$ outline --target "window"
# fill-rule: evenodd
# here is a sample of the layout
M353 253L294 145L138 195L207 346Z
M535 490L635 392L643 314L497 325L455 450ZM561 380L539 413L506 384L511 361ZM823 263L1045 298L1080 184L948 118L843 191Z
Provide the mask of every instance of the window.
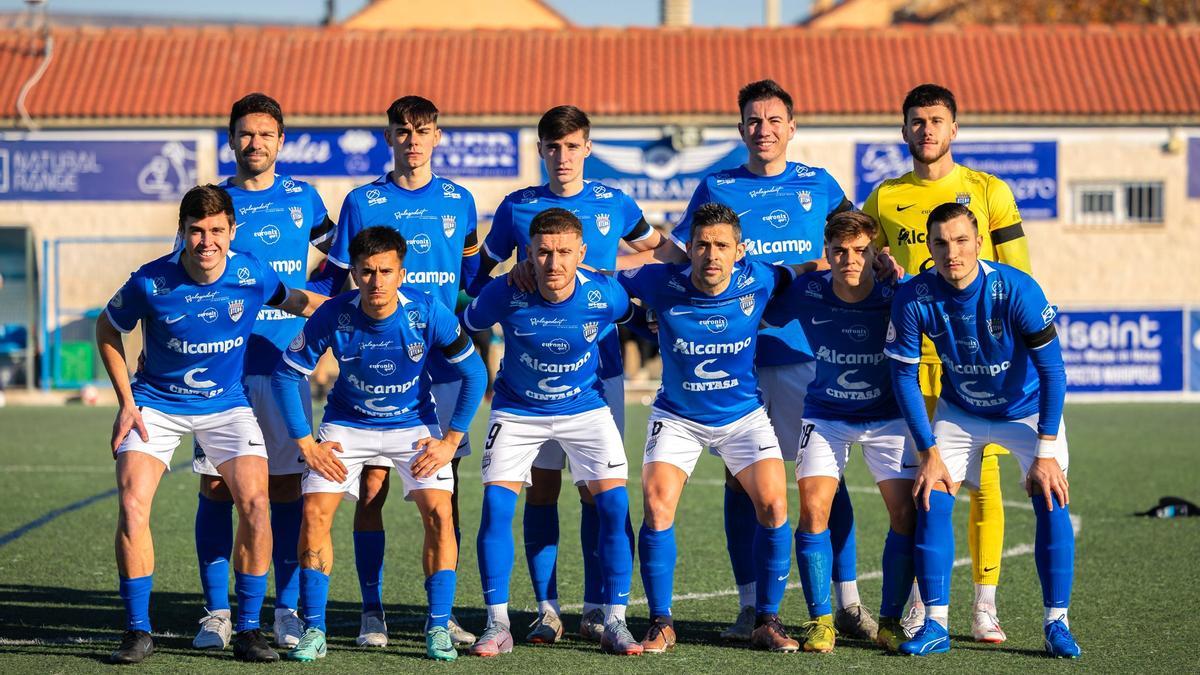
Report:
M1078 184L1074 187L1074 219L1076 223L1086 225L1117 225L1160 224L1164 222L1164 184L1160 181L1126 182L1113 182Z

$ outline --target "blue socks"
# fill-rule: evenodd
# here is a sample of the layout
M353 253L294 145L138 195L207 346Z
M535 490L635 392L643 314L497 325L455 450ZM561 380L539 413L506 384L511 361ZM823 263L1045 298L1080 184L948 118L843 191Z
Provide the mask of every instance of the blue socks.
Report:
M301 615L307 628L316 628L326 633L326 609L329 586L329 576L316 569L301 569L299 574L300 582L300 595Z
M913 554L914 540L912 536L902 535L890 529L885 541L882 559L882 597L880 611L880 617L896 618L900 617L911 590L911 583L914 576L914 563Z
M251 630L260 628L261 611L267 588L267 574L253 575L235 571L235 590L238 600L238 608L235 627L236 632Z
M512 535L512 524L519 494L506 488L495 485L485 485L481 521L477 537L477 555L485 604L492 605L507 603L509 599L509 582L513 566L515 546Z
M452 570L440 570L425 579L425 587L428 605L427 629L439 626L445 628L448 624L454 599L456 584L456 571Z
M949 604L950 581L955 544L951 518L954 506L954 497L945 492L933 491L929 495L930 508L927 512L921 504L917 505L917 524L914 539L914 569L922 599L927 606L944 606Z
M604 575L599 554L600 518L597 506L581 500L581 512L580 539L583 558L584 590L583 598L585 603L599 605L604 604Z
M674 527L659 531L651 530L644 523L640 529L638 547L640 554L640 570L644 589L647 596L650 619L661 616L671 616L671 606L673 591L673 577L677 554Z
M733 570L736 585L742 586L756 581L756 566L754 549L755 541L755 533L758 526L756 512L752 501L747 493L734 490L727 485L724 489L724 521L727 549Z
M1069 514L1069 507L1060 505L1054 496L1054 510L1047 510L1044 495L1034 495L1032 499L1036 520L1036 528L1034 557L1042 589L1044 608L1065 608L1069 606L1072 587L1075 542Z
M556 566L559 532L558 510L557 504L541 505L533 505L526 503L523 518L524 545L535 598L538 602L557 599Z
M632 577L633 561L630 549L630 540L626 525L628 521L629 507L628 490L624 487L615 487L595 495L595 507L598 513L600 530L598 539L599 559L603 567L603 595L600 603L611 605L627 605Z
M233 533L232 516L234 505L232 501L214 501L198 493L198 506L195 519L194 532L200 577L206 608L210 611L230 609L228 581L233 543Z
M153 582L153 574L144 576L133 578L119 577L119 594L124 604L127 617L126 629L152 632L149 614L149 603Z
M276 595L275 608L297 609L298 605L299 586L298 565L298 542L303 510L303 499L290 502L271 502L271 524L273 540L272 558L274 567Z
M833 558L832 577L833 582L845 582L857 580L856 565L857 558L855 518L850 497L843 477L831 505L828 527L830 533Z
M755 529L754 536L753 553L757 565L756 610L758 614L777 614L785 591L791 567L791 547L792 531L790 523L786 522L777 527L771 528L759 524Z
M354 531L353 536L355 561L362 598L362 612L382 612L382 586L386 537L385 532L381 531Z
M832 614L831 601L831 569L833 558L830 531L827 529L819 533L810 533L799 531L795 532L796 553L801 582L810 618Z

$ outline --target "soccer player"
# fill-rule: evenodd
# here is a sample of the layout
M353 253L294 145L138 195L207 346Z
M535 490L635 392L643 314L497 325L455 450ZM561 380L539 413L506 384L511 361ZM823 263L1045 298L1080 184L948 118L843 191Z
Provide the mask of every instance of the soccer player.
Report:
M878 638L896 648L899 622L912 579L912 543L915 515L911 493L917 462L910 438L892 392L890 371L883 349L895 285L876 283L873 276L875 222L862 212L850 211L833 215L824 229L824 251L831 270L801 275L769 305L764 321L776 327L798 319L815 351L816 372L806 395L796 471L800 498L800 517L796 532L797 561L811 620L802 625L805 651L830 652L836 640L830 595L833 552L828 524L833 500L848 460L851 444L858 444L887 506L891 526L883 550L883 591Z
M790 269L744 259L746 246L736 213L722 204L710 204L694 209L688 245L689 264L648 265L621 273L618 278L627 291L658 316L658 337L663 359L662 384L650 413L643 469L644 519L639 536L641 571L652 623L642 643L646 653L662 653L676 643L671 607L676 552L673 520L681 492L705 447L713 449L750 496L757 519L752 528L752 558L756 578L755 625L750 641L754 648L795 652L800 644L788 637L777 615L790 570L791 531L786 505L787 485L779 442L763 406L753 364L759 324L768 300L785 289L793 274Z
M524 261L531 240L530 226L536 214L554 207L570 210L581 221L586 252L584 263L594 268L613 270L621 240L637 252L663 248L667 240L647 223L635 201L620 190L583 179L585 160L591 154L590 121L584 112L575 106L558 106L547 111L538 122L538 150L549 178L547 184L525 188L507 195L498 208L483 247L480 272L469 294L477 295L494 267L516 253L518 262ZM542 446L532 468L532 484L527 491L523 525L527 561L540 615L527 637L528 642L551 644L563 635L555 576L559 533L557 504L566 456L559 442L551 440ZM584 606L579 635L598 642L604 632L603 574L597 552L599 532L598 512L589 489L575 476L581 499L581 542L584 565ZM624 430L624 387L622 355L617 330L604 330L600 338L600 372L605 399L620 431Z
M787 161L786 150L795 133L792 97L772 79L748 83L738 94L740 120L737 128L749 153L746 165L710 174L700 183L671 239L679 246L654 253L657 258L673 262L685 261L684 248L696 208L711 201L726 204L738 214L744 232L747 259L789 264L808 263L806 269L818 269L825 263L821 255L824 224L835 214L853 208L841 188L825 169ZM802 402L814 376L813 353L800 326L792 324L764 330L755 361L766 410L777 433L785 461L794 461L801 434ZM735 622L720 634L725 639L748 640L754 627L756 588L753 556L755 509L739 482L727 471L724 508L727 545L737 587L740 610ZM856 580L856 553L852 506L847 492L841 488L836 495L830 524L835 554L833 573L838 609L835 619L840 634L860 639L875 639L875 622L860 602ZM630 256L628 265L639 260Z
M980 257L1007 264L1030 273L1027 243L1013 193L1002 179L955 163L950 147L957 134L957 104L952 92L938 85L923 84L909 91L902 105L902 135L912 155L913 170L898 178L883 181L868 197L863 210L880 224L876 247L889 247L897 261L909 274L916 274L933 265L925 238L926 219L935 207L953 201L967 206L978 221L983 242ZM997 618L996 593L1002 558L1004 522L998 455L1008 453L999 444L989 444L985 450L978 490L972 490L968 534L975 588L972 632L976 641L998 643L1007 638ZM942 367L929 339L923 345L919 374L927 412L932 417L939 397ZM914 592L913 609L904 624L913 631L923 623L923 607Z
M252 256L228 249L236 233L234 206L226 190L208 184L189 190L181 201L177 228L182 248L140 267L110 300L96 328L97 345L120 404L110 441L117 468L119 507L116 540L119 591L126 608L127 628L119 648L110 656L113 663L139 663L154 650L148 609L154 569L154 553L149 524L152 499L183 433L194 433L226 483L239 514L233 559L238 607L233 655L241 661L278 661L258 627L272 548L268 495L268 460L263 437L242 385L245 356L259 310L266 304L294 314L310 314L324 297L285 286L271 267ZM145 360L131 382L120 334L132 332L140 320L143 326Z
M250 254L273 269L287 286L305 286L309 245L327 253L333 234L333 224L317 191L308 183L275 173L276 159L284 141L284 122L279 104L269 96L254 92L235 102L230 113L229 141L237 166L236 174L222 185L231 197L242 236L230 243L233 250ZM301 518L300 476L305 466L288 436L270 390L270 378L285 348L302 328L303 320L272 308L264 308L253 318L254 328L247 342L244 386L264 438L268 458L270 510L276 590L274 618L274 640L279 647L295 646L303 627L297 615L298 567L295 553ZM233 546L232 494L198 440L194 444L193 471L201 476L195 524L196 548L207 613L193 642L194 647L222 649L228 645L232 628L228 590L229 562ZM311 400L308 381L298 383L304 401Z
M301 585L300 598L306 629L298 645L286 654L290 660L309 661L326 656L326 606L333 559L331 525L340 500L359 498L360 474L367 461L382 456L394 464L404 485L404 497L416 503L425 531L422 555L428 601L426 651L428 658L453 661L457 655L447 627L456 585L457 548L451 506L454 481L448 466L455 454L486 389L486 373L469 337L462 332L454 313L435 298L403 283L405 276L406 242L401 234L391 227L377 226L360 231L350 243L347 254L358 289L335 297L318 310L290 346L273 377L273 388L290 434L306 460L304 513L300 539ZM311 373L327 348L338 358L340 371L327 402L317 441L313 438L294 382ZM433 352L440 353L462 382L445 434L441 434L426 368Z
M330 283L334 290L341 288L351 266L349 244L360 231L373 226L389 226L402 233L407 243L405 284L430 294L452 312L455 308L460 287L468 282L479 262L476 227L477 215L474 197L464 187L432 173L431 158L441 139L437 106L420 96L403 96L388 107L385 136L394 154L394 168L390 173L351 191L344 202L323 283ZM362 473L354 520L354 552L362 599L359 646L384 647L388 641L382 595L385 535L382 511L388 492L391 461L383 457L368 461ZM428 369L441 430L444 435L462 384L458 371L447 363L439 351L429 355ZM469 438L464 434L450 467L458 486L458 463L471 452ZM452 618L449 624L456 645L471 644L475 638ZM455 537L459 537L457 490L452 495Z
M924 655L950 650L947 620L954 542L951 520L955 493L961 482L978 487L983 447L989 443L1001 444L1017 456L1036 517L1034 556L1043 593L1045 649L1051 656L1076 658L1081 652L1068 628L1067 611L1073 579L1074 537L1068 510L1068 449L1061 416L1067 380L1053 320L1056 312L1037 283L1027 274L1008 265L980 260L985 245L975 215L967 205L952 202L935 207L929 215L926 234L934 266L901 286L895 299L884 353L891 358L895 393L921 457L913 490L917 503L914 568L926 610L924 625L898 649L905 654ZM923 335L931 339L942 364L942 392L931 426L918 384Z
M533 463L542 446L553 437L570 459L574 479L585 483L598 517L598 560L602 574L604 618L600 649L611 654L636 655L643 651L625 623L633 560L628 532L627 461L620 432L604 397L604 387L599 377L601 336L615 323L625 322L632 313L628 296L616 282L600 274L577 270L587 252L581 220L566 209L552 207L533 216L527 255L533 266L538 291L529 294L502 278L493 279L463 313L464 324L474 332L499 323L504 331L505 355L497 380L482 465L484 500L477 545L481 578L488 615L487 628L471 648L471 654L488 657L512 651L513 643L508 615L509 583L514 561L512 523L520 490L531 484Z

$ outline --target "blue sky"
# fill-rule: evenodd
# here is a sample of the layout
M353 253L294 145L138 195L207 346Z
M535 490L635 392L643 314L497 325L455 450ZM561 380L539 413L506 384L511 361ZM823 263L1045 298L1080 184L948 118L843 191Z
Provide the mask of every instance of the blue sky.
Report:
M206 19L222 21L318 23L325 12L326 0L207 0L202 3L165 2L160 0L47 0L50 12L88 14L165 16L183 19ZM550 4L578 25L656 25L659 20L659 0L546 0ZM762 1L692 0L694 24L709 26L745 26L762 24ZM795 21L807 13L811 0L782 0L782 17L785 23ZM366 4L366 0L336 0L337 12L340 18L350 14ZM0 0L0 11L19 11L24 3L20 0Z

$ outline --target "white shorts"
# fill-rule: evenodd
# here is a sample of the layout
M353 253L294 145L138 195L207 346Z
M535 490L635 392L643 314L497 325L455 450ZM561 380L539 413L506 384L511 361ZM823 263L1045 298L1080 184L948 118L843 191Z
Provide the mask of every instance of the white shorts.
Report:
M1034 414L1018 420L992 420L973 415L942 399L938 401L935 411L933 430L942 459L954 481L966 483L971 489L978 489L983 449L987 444L996 444L1009 450L1019 461L1022 485L1036 457L1038 440L1037 433L1038 414ZM1068 468L1069 455L1064 422L1060 422L1059 432L1054 443L1054 457L1065 474Z
M722 458L730 473L735 475L752 464L765 459L782 459L782 454L770 420L763 408L757 408L737 421L718 427L707 426L652 407L648 422L647 439L643 463L664 462L679 467L690 477L705 446Z
M570 460L573 478L579 482L610 479L628 479L628 463L622 440L610 410L605 407L575 415L555 416L527 416L498 411L491 413L481 466L482 482L522 482L527 486L531 485L531 468L540 447L550 438L557 439Z
M919 461L905 421L902 417L894 419L859 423L821 419L805 419L797 458L796 479L820 476L841 479L853 444L860 444L864 459L876 483L896 479L912 480L915 476Z
M129 433L118 448L118 453L129 452L140 452L149 454L161 461L170 469L173 452L179 447L183 434L192 433L200 444L204 446L213 465L217 467L234 458L247 456L268 457L262 434L251 407L239 406L223 412L198 415L178 415L165 413L148 406L140 407L143 421L150 439L144 443L136 429Z
M802 435L804 403L809 384L815 379L815 361L757 368L758 380L766 411L771 420L785 460L794 462Z
M297 444L290 436L274 396L271 385L271 375L247 375L243 383L266 445L269 475L294 475L303 473L305 469ZM193 438L193 473L209 476L219 476L198 438ZM306 377L297 383L300 393L305 417L311 427L311 387Z
M453 492L454 481L449 464L442 468L433 476L423 479L414 478L411 469L411 464L419 453L415 446L417 441L426 437L438 437L437 431L424 425L399 429L379 430L361 429L326 423L319 427L319 440L324 441L336 441L341 444L343 452L336 455L347 469L347 479L341 483L331 482L312 469L305 471L303 482L303 493L342 493L347 500L358 501L361 470L367 461L376 458L385 458L395 467L403 482L404 495L407 500L412 490L431 489Z
M439 421L440 432L444 436L449 426L450 419L454 412L463 380L449 382L431 384L431 392L435 405L435 412ZM469 434L465 434L454 456L455 460L471 455L471 450ZM389 468L393 466L392 462L385 457L376 457L366 462L366 466Z
M619 433L623 440L624 424L624 376L615 376L602 381L605 398ZM534 468L553 471L562 471L566 466L566 455L558 441L553 439L543 443L533 464ZM575 477L576 484L580 486L584 482Z

